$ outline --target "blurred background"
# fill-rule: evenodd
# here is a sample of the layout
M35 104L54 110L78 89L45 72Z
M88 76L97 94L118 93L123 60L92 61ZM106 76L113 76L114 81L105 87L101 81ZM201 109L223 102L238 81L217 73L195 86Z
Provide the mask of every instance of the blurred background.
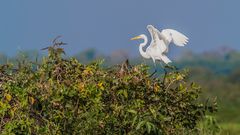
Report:
M98 59L105 59L105 65L114 65L119 64L124 60L129 59L131 64L143 63L148 64L152 61L145 60L140 57L138 50L138 46L139 42L134 41L130 41L130 38L141 34L146 34L150 36L146 28L149 23L160 29L170 28L178 30L188 36L190 40L186 47L177 47L172 45L168 55L174 61L173 64L180 68L188 68L192 79L200 84L203 89L203 98L212 98L217 97L219 105L219 110L216 117L222 128L227 131L234 133L240 133L240 55L239 36L240 26L239 7L240 1L207 0L195 1L190 0L176 1L171 0L167 1L159 0L146 1L142 0L124 0L118 1L106 0L102 1L96 0L81 1L77 0L43 0L39 1L25 0L13 0L9 1L0 1L0 14L1 18L0 25L0 64L25 58L34 60L46 54L40 50L45 47L51 45L51 41L57 36L62 35L61 40L69 44L65 48L66 56L74 56L81 62L86 63Z

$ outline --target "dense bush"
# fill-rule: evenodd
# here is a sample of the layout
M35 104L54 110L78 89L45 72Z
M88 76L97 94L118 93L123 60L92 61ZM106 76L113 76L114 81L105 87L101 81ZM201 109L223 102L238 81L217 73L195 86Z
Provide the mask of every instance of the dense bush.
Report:
M205 115L207 111L214 112L216 109L216 104L207 102L201 103L198 99L200 92L200 87L193 82L187 81L188 71L178 71L170 69L166 74L156 78L150 77L148 71L148 66L143 65L131 66L126 62L121 65L109 68L105 68L101 67L101 61L91 63L87 65L83 65L74 58L64 59L61 56L64 51L55 42L54 46L47 48L49 52L49 56L44 58L41 63L28 62L23 60L19 62L18 66L14 66L10 64L0 66L0 118L0 130L1 134L178 134L198 132L196 125Z

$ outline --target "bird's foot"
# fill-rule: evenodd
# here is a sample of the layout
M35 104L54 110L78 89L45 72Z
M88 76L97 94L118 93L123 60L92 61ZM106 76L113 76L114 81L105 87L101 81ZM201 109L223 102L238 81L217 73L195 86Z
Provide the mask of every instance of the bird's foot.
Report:
M165 65L165 66L164 70L169 69L173 70L177 70L179 69L175 66L171 65Z

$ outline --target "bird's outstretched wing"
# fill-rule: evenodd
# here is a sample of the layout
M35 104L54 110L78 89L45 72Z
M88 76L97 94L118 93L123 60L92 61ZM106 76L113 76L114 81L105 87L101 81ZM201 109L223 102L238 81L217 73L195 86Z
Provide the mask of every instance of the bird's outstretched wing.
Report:
M164 39L165 42L169 42L166 44L170 44L172 41L175 45L180 46L185 46L188 42L189 39L183 34L175 30L171 29L165 29L160 32L158 30L158 35L159 37Z

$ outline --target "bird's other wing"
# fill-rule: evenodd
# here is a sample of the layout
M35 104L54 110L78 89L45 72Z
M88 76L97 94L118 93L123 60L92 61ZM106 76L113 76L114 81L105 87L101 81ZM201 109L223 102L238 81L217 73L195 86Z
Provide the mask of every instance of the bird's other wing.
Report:
M169 45L172 39L170 39L165 35L167 34L162 34L158 29L154 28L153 28L156 33L157 33L157 37L161 40L163 40L166 45Z
M173 42L175 45L180 46L185 46L188 42L189 39L183 34L175 30L171 29L164 29L164 31L163 29L161 33L162 35L160 36L164 36L164 37L168 42L169 40L169 43Z
M153 26L152 25L148 25L147 28L149 32L151 35L152 40L148 48L152 48L153 49L159 53L164 53L168 52L168 46L170 42L170 41L167 40L164 35L162 35L160 31Z
M158 38L158 39L162 41L159 47L161 48L162 52L167 53L169 48L168 45L171 43L172 39L171 37L164 36L167 34L162 34L158 29L154 28L154 31L158 34L156 34Z
M154 46L158 46L157 48L161 50L158 50L162 53L164 52L168 52L168 46L170 42L170 41L167 40L163 34L161 34L161 32L153 26L151 25L150 25L146 28L148 28L148 30L152 32L153 39L155 44L154 45Z
M152 27L154 26L151 25L147 25L147 28L150 34L151 38L150 46L151 45L152 45L154 41L153 36L153 31Z
M152 47L156 47L156 45L159 39L157 35L157 31L155 29L152 25L148 25L147 28L151 36L151 40L152 38L150 45Z

